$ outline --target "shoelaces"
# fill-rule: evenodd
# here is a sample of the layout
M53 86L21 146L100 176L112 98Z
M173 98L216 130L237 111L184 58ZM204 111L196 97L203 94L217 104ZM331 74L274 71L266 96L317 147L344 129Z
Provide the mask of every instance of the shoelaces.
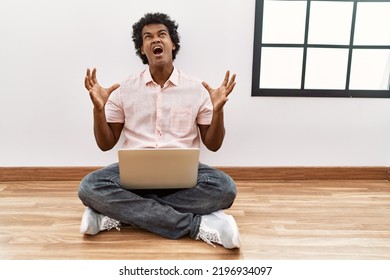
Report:
M104 217L102 220L101 225L101 230L106 230L108 231L112 229L113 228L118 229L116 230L120 231L120 222L116 220L112 219L108 217Z
M203 229L202 226L199 230L198 237L197 239L201 239L202 240L208 244L214 247L217 247L212 242L220 244L221 243L219 239L218 235L214 230L207 228L208 229Z

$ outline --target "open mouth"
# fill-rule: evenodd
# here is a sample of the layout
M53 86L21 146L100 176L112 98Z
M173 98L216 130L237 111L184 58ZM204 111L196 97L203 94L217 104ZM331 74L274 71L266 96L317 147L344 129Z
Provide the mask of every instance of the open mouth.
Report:
M156 55L160 55L164 52L163 51L162 47L157 46L153 48L153 53Z

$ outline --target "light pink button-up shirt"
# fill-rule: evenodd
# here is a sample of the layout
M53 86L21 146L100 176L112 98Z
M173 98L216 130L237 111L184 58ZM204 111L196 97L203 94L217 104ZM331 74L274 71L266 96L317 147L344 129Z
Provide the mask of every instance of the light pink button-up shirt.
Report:
M112 93L106 105L105 109L107 122L118 123L124 123L123 133L125 138L124 148L199 148L200 144L200 136L197 124L210 125L213 111L209 94L198 79L190 76L180 71L175 68L168 80L162 88L153 81L148 67L147 69L138 75L132 76L123 82L118 90Z

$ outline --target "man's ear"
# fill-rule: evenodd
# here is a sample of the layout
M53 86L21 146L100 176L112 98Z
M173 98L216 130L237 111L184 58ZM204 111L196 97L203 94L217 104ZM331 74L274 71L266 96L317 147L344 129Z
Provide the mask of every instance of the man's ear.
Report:
M140 50L141 54L144 55L145 55L144 50L143 52L143 47L141 47Z

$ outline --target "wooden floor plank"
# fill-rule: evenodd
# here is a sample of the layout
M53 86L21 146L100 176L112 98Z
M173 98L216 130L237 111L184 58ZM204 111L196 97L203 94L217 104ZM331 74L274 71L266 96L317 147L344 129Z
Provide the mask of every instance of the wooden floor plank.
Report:
M79 234L79 226L84 207L77 196L78 181L22 181L0 182L0 260L49 259L116 259L188 259L192 260L201 259L229 260L240 259L364 259L390 259L390 182L386 180L343 180L339 181L321 180L283 181L246 180L236 182L238 187L238 196L233 206L225 212L234 215L241 232L242 246L241 250L227 250L219 246L215 248L201 241L196 241L187 237L177 240L169 240L139 229L125 228L120 231L113 230L101 233L96 236L83 236Z

